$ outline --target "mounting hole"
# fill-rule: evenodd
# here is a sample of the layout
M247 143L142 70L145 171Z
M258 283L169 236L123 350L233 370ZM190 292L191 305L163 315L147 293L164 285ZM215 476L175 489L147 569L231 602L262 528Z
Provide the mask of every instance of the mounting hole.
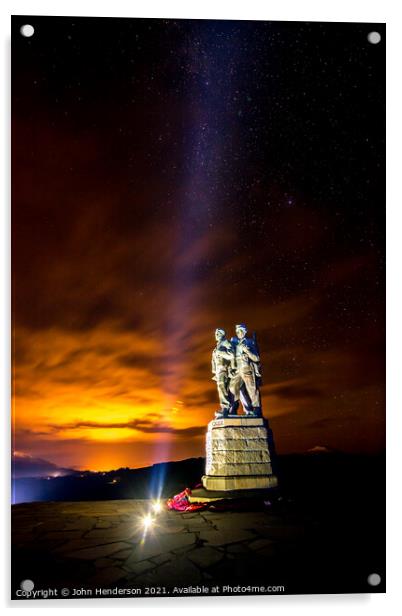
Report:
M21 590L28 592L31 592L34 588L34 583L32 580L28 579L24 580L23 580L20 585Z
M28 38L33 36L33 35L35 31L33 26L29 24L25 24L21 26L20 31L21 35Z
M370 43L375 45L379 43L381 41L381 37L380 33L376 31L373 31L368 33L367 38L369 42Z
M377 586L379 585L381 581L381 577L380 575L376 573L373 573L368 576L367 581L370 586Z

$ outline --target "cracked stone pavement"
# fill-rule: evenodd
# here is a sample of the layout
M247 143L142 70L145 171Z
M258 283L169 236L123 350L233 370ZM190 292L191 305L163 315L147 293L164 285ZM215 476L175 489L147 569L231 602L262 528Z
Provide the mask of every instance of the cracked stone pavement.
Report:
M164 510L155 517L155 524L145 535L141 520L151 509L151 502L144 500L120 500L116 501L31 503L12 506L12 533L14 582L27 578L35 581L36 586L75 587L94 588L98 587L167 586L185 586L206 583L212 584L267 580L271 564L281 552L283 556L305 535L303 526L272 511L232 512L201 511L187 514Z

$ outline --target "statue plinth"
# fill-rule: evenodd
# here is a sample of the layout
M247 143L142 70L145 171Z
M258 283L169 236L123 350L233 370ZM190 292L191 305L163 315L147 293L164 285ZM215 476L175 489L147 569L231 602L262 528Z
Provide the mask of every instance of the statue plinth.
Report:
M221 491L264 489L276 487L278 482L272 471L271 456L269 445L269 433L268 422L263 418L248 418L243 415L212 420L209 424L206 439L206 473L202 478L202 484L206 490Z

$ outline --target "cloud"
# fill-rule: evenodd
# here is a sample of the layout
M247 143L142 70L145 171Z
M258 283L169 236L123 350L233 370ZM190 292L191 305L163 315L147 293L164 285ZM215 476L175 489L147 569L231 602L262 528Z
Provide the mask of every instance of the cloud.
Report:
M138 420L134 419L129 421L113 423L109 422L94 422L82 420L67 424L48 425L49 431L55 433L73 430L80 428L103 429L126 429L151 434L167 434L180 437L190 437L199 436L205 433L205 427L201 426L195 426L184 428L176 428L158 423L155 419L153 421L147 420Z
M284 398L288 400L306 400L325 397L325 393L318 388L310 386L306 383L294 382L277 384L270 388L270 393L281 398Z

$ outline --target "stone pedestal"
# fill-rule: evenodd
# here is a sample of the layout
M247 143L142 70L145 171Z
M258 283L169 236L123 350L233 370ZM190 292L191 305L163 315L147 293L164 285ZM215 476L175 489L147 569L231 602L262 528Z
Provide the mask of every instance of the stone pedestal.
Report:
M242 416L218 419L209 422L206 440L206 473L202 478L202 484L206 490L223 491L261 489L277 487L277 479L272 471L271 458L268 437L268 425L266 420L262 418L246 418Z

